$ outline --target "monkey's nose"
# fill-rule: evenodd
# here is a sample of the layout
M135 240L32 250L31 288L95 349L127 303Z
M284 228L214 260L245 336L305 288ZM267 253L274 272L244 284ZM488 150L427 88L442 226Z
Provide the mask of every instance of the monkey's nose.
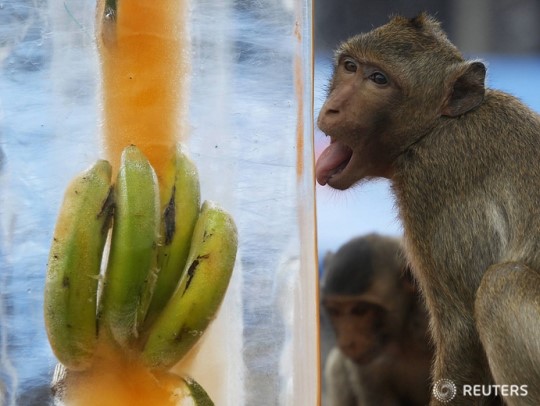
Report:
M320 116L332 115L336 115L339 114L340 110L339 109L332 106L330 106L326 105L328 106L323 106L323 108L321 111Z
M317 121L317 124L322 131L326 133L329 125L330 127L335 120L339 120L340 110L335 108L332 108L328 106L324 106L319 113Z

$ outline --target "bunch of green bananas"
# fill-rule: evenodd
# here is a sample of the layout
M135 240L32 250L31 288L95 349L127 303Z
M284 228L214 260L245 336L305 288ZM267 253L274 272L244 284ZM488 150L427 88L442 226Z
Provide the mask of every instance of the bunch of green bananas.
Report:
M171 191L161 191L161 196L169 195L162 206L157 176L146 157L136 146L129 146L123 152L117 180L111 185L112 168L107 161L101 160L73 180L66 191L57 222L49 256L44 299L45 323L50 344L56 356L67 370L83 371L91 367L99 340L105 339L120 351L137 356L149 369L166 370L178 362L194 345L215 316L225 294L235 262L237 247L237 229L230 215L208 200L201 204L197 169L179 147L175 162L174 185ZM202 389L187 377L186 384L195 391ZM105 244L110 235L110 244Z

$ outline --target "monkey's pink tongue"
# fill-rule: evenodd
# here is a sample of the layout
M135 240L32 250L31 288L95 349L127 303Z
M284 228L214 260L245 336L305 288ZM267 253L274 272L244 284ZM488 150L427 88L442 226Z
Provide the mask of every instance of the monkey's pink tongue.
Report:
M324 186L332 176L341 171L348 163L352 155L352 150L347 146L338 142L332 142L321 154L317 160L315 169L317 182L321 185Z

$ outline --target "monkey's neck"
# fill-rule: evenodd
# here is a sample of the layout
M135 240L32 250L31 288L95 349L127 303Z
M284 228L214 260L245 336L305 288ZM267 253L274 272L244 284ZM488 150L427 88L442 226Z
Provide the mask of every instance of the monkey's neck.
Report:
M399 146L395 152L395 157L393 160L394 163L402 157L407 154L419 143L424 140L425 137L432 133L439 123L440 118L433 120L430 124L422 126L423 127L413 128L417 126L413 123L410 124L414 127L412 128L406 128L398 133L394 134L389 138L399 140L408 140L408 142L403 145ZM395 173L394 168L394 164L391 164L391 173L388 179L392 179L393 174ZM414 134L414 137L411 137L411 134Z

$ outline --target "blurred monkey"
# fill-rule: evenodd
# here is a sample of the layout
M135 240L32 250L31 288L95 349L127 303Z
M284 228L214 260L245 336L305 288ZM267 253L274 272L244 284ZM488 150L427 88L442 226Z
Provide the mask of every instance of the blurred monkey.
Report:
M324 373L326 399L325 406L351 406L426 405L430 398L430 384L429 375L433 352L428 342L427 315L409 271L398 239L371 234L366 236L353 239L344 245L334 254L328 254L325 260L321 300L336 335L337 345L329 352Z

